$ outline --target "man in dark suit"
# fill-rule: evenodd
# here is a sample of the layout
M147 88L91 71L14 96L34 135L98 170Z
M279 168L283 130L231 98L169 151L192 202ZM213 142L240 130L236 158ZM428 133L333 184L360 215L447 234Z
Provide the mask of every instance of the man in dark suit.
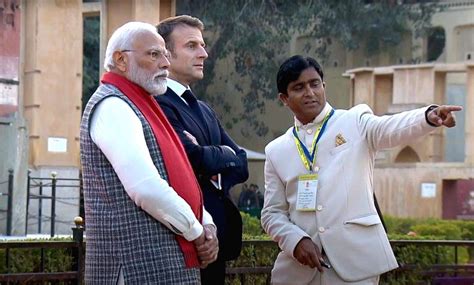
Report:
M196 99L189 86L192 83L203 78L204 61L208 56L202 34L204 26L199 19L186 15L166 19L157 26L158 32L165 40L167 48L171 53L167 93L156 98L168 119L181 139L200 185L203 192L205 208L212 216L217 227L217 235L219 242L219 253L217 261L208 265L201 273L202 284L224 284L225 274L225 261L237 258L240 253L242 233L242 221L238 210L228 197L230 188L234 185L246 181L248 177L247 159L245 151L237 146L224 130L212 109L205 103Z

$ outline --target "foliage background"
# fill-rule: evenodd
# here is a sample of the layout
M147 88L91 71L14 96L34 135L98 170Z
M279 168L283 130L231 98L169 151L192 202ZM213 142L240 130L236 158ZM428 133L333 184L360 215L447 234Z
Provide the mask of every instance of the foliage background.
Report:
M90 97L95 91L99 85L100 59L99 60L100 52L99 53L100 45L100 17L85 17L83 23L83 35L84 39L83 48L83 81L82 108L84 108Z
M177 14L189 14L200 18L206 26L206 39L208 46L209 57L205 65L205 78L193 86L197 94L209 102L221 114L226 128L231 129L239 123L241 136L248 138L252 136L263 137L269 133L268 121L265 117L267 101L275 101L277 96L275 77L279 66L290 54L292 42L300 35L312 39L305 47L306 54L316 57L324 66L334 41L342 43L346 51L363 50L365 55L372 56L382 52L393 52L406 34L412 34L416 37L425 36L429 30L431 17L437 8L436 4L426 3L411 5L405 4L401 1L382 0L378 1L356 0L347 1L339 0L297 0L293 1L277 0L242 0L226 1L212 0L206 1L186 0L177 2ZM240 106L236 106L235 101L228 98L240 98Z

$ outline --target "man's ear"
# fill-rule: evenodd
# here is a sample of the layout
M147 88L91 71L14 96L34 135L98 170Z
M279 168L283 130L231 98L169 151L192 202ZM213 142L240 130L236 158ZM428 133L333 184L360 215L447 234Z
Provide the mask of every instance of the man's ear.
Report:
M322 84L324 89L326 88L326 84L324 80Z
M122 72L126 72L127 71L128 61L128 57L125 56L123 52L117 51L116 50L113 54L113 60L115 64L115 67Z
M284 106L288 106L288 95L283 93L279 93L278 95L279 99L283 104Z

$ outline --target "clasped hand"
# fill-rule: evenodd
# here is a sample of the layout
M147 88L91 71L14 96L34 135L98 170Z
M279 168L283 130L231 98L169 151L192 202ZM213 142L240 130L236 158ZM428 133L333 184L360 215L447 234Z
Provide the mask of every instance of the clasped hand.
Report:
M203 225L204 229L202 234L195 240L193 241L197 249L198 255L200 262L201 268L206 268L210 263L214 262L217 258L219 249L218 245L218 241L216 233L216 227L213 225Z

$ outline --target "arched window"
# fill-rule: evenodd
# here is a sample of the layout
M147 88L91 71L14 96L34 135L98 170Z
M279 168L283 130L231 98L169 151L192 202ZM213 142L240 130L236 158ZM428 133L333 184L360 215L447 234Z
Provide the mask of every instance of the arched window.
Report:
M411 147L407 146L408 147L403 148L398 154L395 160L395 163L410 163L419 162L421 161L419 156L418 155Z

